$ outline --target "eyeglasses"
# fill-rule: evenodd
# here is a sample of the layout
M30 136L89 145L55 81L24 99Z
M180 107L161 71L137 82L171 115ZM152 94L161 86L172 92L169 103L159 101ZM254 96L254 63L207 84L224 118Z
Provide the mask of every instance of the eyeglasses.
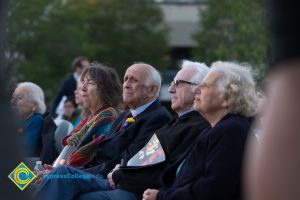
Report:
M196 85L198 84L187 81L183 80L174 80L171 82L171 86L175 86L176 87L180 85L182 83L188 84L191 85Z

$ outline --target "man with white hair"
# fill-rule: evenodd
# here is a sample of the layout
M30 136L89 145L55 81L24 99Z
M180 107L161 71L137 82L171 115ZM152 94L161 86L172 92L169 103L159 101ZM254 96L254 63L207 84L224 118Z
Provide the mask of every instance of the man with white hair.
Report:
M18 85L13 94L11 99L11 103L12 107L20 121L21 121L21 125L19 131L22 136L21 144L23 149L26 153L27 156L39 156L39 143L41 139L41 132L43 119L43 115L46 109L44 98L44 94L41 88L37 85L33 83L29 82L23 82Z

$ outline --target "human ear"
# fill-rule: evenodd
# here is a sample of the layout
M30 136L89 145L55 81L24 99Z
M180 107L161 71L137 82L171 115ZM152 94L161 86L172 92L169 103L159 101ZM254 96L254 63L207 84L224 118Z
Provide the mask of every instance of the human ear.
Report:
M228 108L228 100L224 100L221 105L222 107L227 108Z
M151 85L149 88L148 96L151 97L156 96L156 94L158 90L158 86L156 85Z
M38 108L38 104L35 102L31 103L33 104L32 109L31 109L34 114L36 112Z

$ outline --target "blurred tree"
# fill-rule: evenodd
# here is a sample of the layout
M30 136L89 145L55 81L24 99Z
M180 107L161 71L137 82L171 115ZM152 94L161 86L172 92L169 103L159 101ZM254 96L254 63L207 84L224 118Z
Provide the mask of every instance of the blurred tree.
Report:
M8 31L9 39L7 56L12 67L18 75L18 80L26 80L35 82L40 85L45 91L48 100L54 96L59 86L61 81L67 73L71 71L71 61L77 56L82 55L88 57L91 61L96 60L115 68L122 77L126 68L135 61L141 61L148 62L160 69L165 66L165 62L163 58L167 50L167 42L166 38L168 29L164 23L161 11L155 4L151 4L136 0L88 0L84 1L80 0L29 0L25 1L17 0L11 0L11 10L9 16L9 27Z
M229 60L241 62L247 62L256 67L258 72L257 77L259 82L264 76L264 69L267 62L267 51L268 43L265 19L266 11L264 7L263 0L237 0L228 0L224 1L216 0L209 0L205 9L201 10L201 17L199 30L195 33L194 38L198 44L198 46L193 53L193 58L209 63L218 60Z

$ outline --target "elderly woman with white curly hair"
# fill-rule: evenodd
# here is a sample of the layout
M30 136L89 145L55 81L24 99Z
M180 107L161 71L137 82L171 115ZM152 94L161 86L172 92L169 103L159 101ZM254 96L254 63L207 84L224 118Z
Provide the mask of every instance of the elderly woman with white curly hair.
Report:
M46 107L44 99L44 94L41 88L37 85L31 82L24 82L19 84L18 84L12 96L11 100L11 104L14 111L16 115L20 121L20 127L19 131L21 135L21 140L22 148L27 156L39 156L39 143L41 139L41 132L43 120L43 115L46 111Z
M256 105L255 85L252 77L250 68L235 63L218 61L212 64L212 67L200 85L198 85L195 91L196 95L194 102L194 109L201 113L203 117L207 119L211 126L200 134L195 141L190 151L186 154L185 159L175 164L165 171L162 177L162 187L159 191L150 189L146 190L143 195L143 200L151 200L155 199L162 200L168 200L183 199L187 200L198 199L209 199L238 200L242 198L241 191L241 172L244 150L250 125L247 117L254 116Z

